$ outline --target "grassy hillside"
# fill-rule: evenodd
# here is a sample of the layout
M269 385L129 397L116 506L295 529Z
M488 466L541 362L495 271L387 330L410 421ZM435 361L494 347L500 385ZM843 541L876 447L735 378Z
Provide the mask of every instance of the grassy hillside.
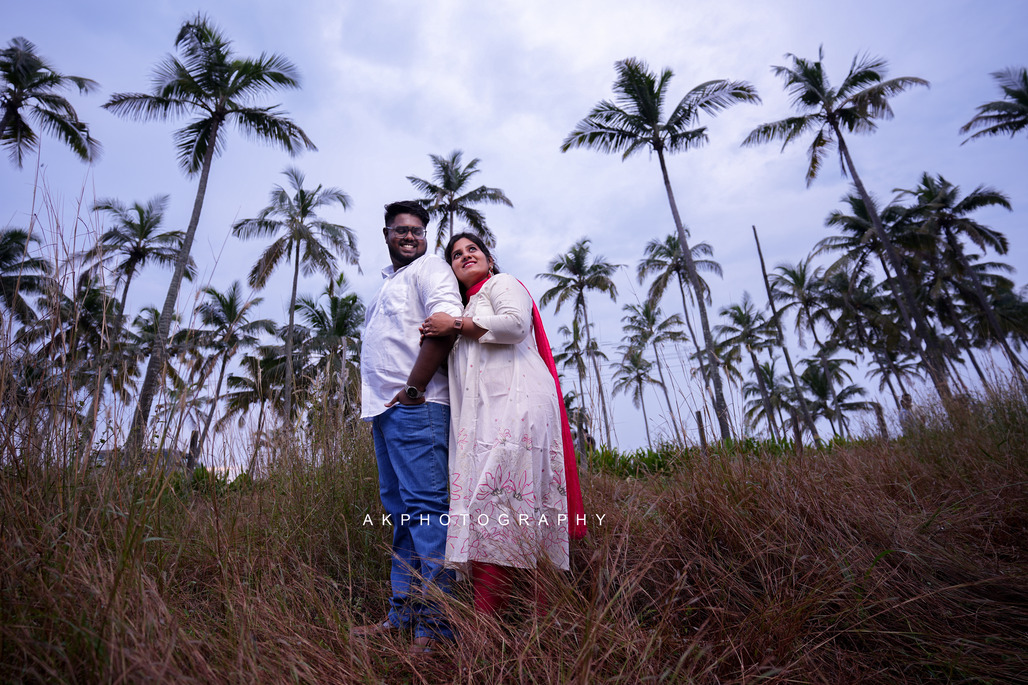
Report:
M628 479L601 471L582 478L591 533L573 548L572 573L542 573L552 609L544 618L517 603L502 623L482 621L470 610L466 585L448 605L463 637L456 646L432 657L413 659L402 640L366 644L348 639L349 626L382 618L388 591L388 527L362 525L366 514L380 515L372 444L365 427L313 429L300 444L278 445L268 475L255 482L141 475L65 463L59 453L24 453L8 434L0 479L0 682L638 682L661 679L700 683L783 682L1013 682L1028 677L1028 415L1023 398L998 397L955 413L952 423L931 417L915 434L894 442L867 442L783 456L735 451L708 457L683 452L660 474Z

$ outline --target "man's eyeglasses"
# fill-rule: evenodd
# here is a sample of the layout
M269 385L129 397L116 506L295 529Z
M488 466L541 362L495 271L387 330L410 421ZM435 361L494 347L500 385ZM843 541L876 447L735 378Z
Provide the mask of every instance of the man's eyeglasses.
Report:
M400 237L408 235L408 233L415 238L423 238L425 235L425 228L418 226L394 226L386 228L391 231L396 235Z

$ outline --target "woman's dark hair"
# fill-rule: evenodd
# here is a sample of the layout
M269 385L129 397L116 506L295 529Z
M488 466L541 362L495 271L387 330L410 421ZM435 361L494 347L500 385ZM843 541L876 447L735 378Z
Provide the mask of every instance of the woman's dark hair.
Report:
M455 244L462 239L466 239L473 243L486 257L492 264L492 269L493 273L500 273L500 270L488 246L478 234L463 232L452 236L445 247L444 254L446 262L452 266L452 255ZM458 282L462 300L467 301L466 288L463 284Z

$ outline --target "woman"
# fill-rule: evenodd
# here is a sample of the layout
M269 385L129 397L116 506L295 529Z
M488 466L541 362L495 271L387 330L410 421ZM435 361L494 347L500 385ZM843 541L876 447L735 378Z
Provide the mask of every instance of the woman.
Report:
M422 331L426 335L443 335L454 332L459 336L448 361L451 410L450 453L450 503L446 561L450 564L470 563L476 608L483 613L498 614L504 604L510 567L534 569L542 558L562 569L569 569L569 539L584 536L585 528L574 451L551 352L535 304L525 287L513 276L498 273L489 249L477 235L463 233L452 236L444 253L460 285L466 308L460 318L438 313L425 320Z

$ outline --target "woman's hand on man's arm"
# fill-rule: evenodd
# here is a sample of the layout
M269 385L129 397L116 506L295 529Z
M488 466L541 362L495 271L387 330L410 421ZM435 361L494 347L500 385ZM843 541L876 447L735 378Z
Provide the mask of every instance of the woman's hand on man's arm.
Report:
M419 329L422 336L422 342L427 337L435 337L453 335L461 335L473 339L479 339L488 331L477 325L470 316L454 317L441 311L428 316ZM462 326L456 327L456 321L459 317Z

